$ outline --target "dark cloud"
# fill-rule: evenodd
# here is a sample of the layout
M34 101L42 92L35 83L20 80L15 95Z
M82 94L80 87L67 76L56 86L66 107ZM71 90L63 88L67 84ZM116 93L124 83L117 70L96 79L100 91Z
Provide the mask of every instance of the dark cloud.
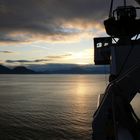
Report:
M47 59L38 59L34 60L6 60L6 63L30 63L37 62L35 63L40 62L45 62L50 60Z
M9 54L10 53L15 53L11 51L0 51L0 53L5 53Z
M110 2L110 0L107 1L105 0L55 0L0 0L0 20L1 18L0 27L1 32L0 37L0 41L3 42L23 42L28 41L35 36L41 35L46 36L60 35L64 36L73 34L77 34L81 32L80 30L76 29L68 28L63 26L63 22L71 22L75 20L78 20L82 22L85 21L91 24L94 22L101 22L108 14ZM122 0L117 0L117 3L122 3ZM134 3L134 1L129 0L127 1L131 1L128 3ZM17 35L20 34L20 36Z
M22 63L27 62L31 62L33 61L25 60L6 60L7 63L18 63L16 62Z
M16 28L13 28L13 31L9 30L8 32L6 28L4 32L4 28L0 27L1 31L0 36L0 42L5 42L9 43L7 42L11 43L24 42L29 42L30 40L31 34L25 34L25 36L22 32L22 30L20 33L16 33L16 34L12 32L15 32L16 30Z
M66 54L62 55L55 55L57 56L51 55L52 56L47 56L47 59L42 59L28 60L7 60L4 62L9 63L38 63L43 62L54 61L59 59L68 58L70 56L72 56L72 54ZM11 53L13 52L7 51L0 51L0 52L7 53Z
M37 59L32 62L42 62L51 61L48 59Z
M73 55L71 54L66 54L62 55L57 55L49 56L45 57L48 59L42 59L28 60L7 60L4 62L9 63L36 63L43 62L54 61L60 59L66 58ZM5 53L11 53L13 52L5 51L0 51L0 52Z
M65 54L63 55L58 55L48 56L46 57L53 60L56 59L61 59L66 58L70 56L72 56L72 54Z

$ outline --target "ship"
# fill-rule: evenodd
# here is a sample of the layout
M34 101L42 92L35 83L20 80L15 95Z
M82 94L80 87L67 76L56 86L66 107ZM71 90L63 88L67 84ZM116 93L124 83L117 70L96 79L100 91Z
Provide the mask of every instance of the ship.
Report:
M137 15L140 11L140 7L136 7L132 5L127 5L127 1L125 0L122 1L123 4L115 9L112 8L115 1L111 0L109 14L108 18L104 20L104 24L106 32L109 35L106 37L100 37L94 38L94 59L95 65L110 65L110 72L108 84L106 88L104 93L99 95L98 102L98 106L93 116L93 120L92 125L93 130L92 139L95 140L140 140L140 120L132 107L131 102L136 95L140 93L140 17ZM140 4L140 0L136 0L139 4Z

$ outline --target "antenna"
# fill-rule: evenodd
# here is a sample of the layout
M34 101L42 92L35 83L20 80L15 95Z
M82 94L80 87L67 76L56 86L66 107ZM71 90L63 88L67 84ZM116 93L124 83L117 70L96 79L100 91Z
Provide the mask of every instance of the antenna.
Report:
M112 13L113 5L113 0L111 0L110 9L109 13L109 17L112 17Z
M124 5L126 8L126 0L124 0Z

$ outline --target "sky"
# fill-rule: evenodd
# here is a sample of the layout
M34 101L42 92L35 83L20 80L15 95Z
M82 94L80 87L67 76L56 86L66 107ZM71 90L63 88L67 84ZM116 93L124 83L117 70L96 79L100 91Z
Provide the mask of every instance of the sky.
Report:
M104 19L108 17L110 2L110 0L0 0L0 60L0 64L12 66L19 65L44 65L52 63L83 64L94 64L93 56L94 58L93 39L95 37L107 36L106 35L103 24ZM123 0L114 0L114 8L120 4L122 5ZM128 0L127 3L137 5L134 0Z

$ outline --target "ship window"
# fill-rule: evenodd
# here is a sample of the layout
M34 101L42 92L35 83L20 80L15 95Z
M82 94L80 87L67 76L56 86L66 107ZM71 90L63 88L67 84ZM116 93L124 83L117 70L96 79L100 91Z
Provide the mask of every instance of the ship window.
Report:
M102 47L102 43L100 42L98 43L97 44L97 48L98 48Z
M136 40L137 38L137 40L140 39L140 35L134 35L136 36L132 37L132 40Z
M108 46L110 44L108 43L104 43L104 46Z

